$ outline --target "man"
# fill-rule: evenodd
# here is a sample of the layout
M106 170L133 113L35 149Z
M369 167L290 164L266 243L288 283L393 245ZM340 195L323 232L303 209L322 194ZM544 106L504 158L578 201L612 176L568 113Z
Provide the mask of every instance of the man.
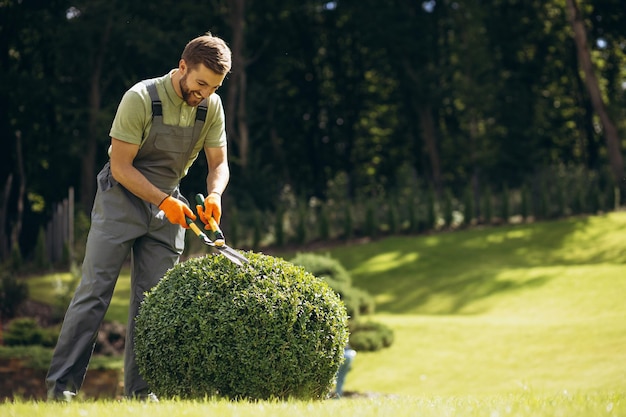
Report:
M186 45L177 68L161 77L138 83L125 93L119 105L110 133L109 160L97 176L97 191L94 202L81 281L68 308L46 379L49 400L70 399L81 387L94 347L98 329L109 305L123 262L131 255L131 291L125 350L124 377L124 395L131 398L155 398L138 372L134 351L134 321L144 293L156 285L168 269L174 266L183 252L186 218L196 219L178 185L203 148L208 163L207 192L204 207L198 205L198 214L205 225L211 216L219 223L221 215L221 196L229 180L224 114L220 97L214 93L221 85L231 66L231 51L222 39L207 34L192 40Z

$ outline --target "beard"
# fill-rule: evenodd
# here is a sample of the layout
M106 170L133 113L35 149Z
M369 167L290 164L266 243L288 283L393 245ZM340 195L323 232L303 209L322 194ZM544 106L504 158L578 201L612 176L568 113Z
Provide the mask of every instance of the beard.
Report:
M180 79L179 84L183 99L189 106L194 107L200 104L203 99L198 91L193 91L189 89L186 82L187 78L186 74ZM197 97L196 92L198 95Z

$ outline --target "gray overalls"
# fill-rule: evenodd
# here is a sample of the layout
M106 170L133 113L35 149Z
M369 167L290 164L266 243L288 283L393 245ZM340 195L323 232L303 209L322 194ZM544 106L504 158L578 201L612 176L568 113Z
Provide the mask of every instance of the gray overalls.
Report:
M185 230L181 226L170 223L158 207L138 198L113 179L108 161L97 177L97 190L91 217L91 226L87 241L81 281L68 308L46 379L49 399L63 398L63 391L77 392L82 385L94 347L98 330L110 303L117 280L124 262L131 254L131 286L130 303L125 344L124 391L125 396L135 396L147 393L148 386L139 374L134 353L134 321L144 293L157 284L167 270L175 265L183 251ZM190 158L206 117L206 100L197 109L195 125L191 127L163 125L162 108L154 80L146 80L146 84L152 101L153 120L149 135L139 150L133 164L157 188L189 204L179 191L179 183L184 174L185 165Z

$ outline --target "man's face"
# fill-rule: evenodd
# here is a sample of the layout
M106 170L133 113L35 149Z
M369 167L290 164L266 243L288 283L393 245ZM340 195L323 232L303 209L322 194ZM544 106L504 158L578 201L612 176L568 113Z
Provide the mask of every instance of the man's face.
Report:
M185 65L181 65L181 69L183 73L179 83L183 100L190 106L196 107L201 101L211 95L221 86L225 76L216 73L200 63L196 68L191 68Z

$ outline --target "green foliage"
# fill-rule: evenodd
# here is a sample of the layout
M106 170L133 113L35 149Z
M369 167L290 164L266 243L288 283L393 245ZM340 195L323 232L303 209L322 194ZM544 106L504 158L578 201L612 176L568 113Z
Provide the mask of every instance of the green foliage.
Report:
M532 202L530 193L529 188L525 183L521 191L521 205L520 210L522 218L526 221L532 214Z
M393 235L397 234L399 231L400 225L399 227L399 223L398 204L391 204L387 206L387 208L389 233Z
M45 238L46 238L44 228L40 227L38 232L36 245L35 248L34 264L39 270L49 267L49 262L46 251L46 247Z
M52 356L52 349L44 347L40 345L32 345L28 346L19 345L15 346L0 346L0 359L19 359L23 364L23 365L32 369L41 370L47 370L50 364Z
M384 324L371 321L365 321L358 320L350 322L350 343L351 347L358 351L376 351L391 346L394 340L394 332L390 327Z
M240 220L238 211L236 207L229 210L229 229L228 238L230 243L228 244L234 247L238 247L240 242L240 223L239 225Z
M147 294L137 318L135 343L139 369L153 391L163 397L202 398L215 395L231 398L261 399L280 398L319 399L327 395L343 355L343 348L348 340L347 317L343 303L327 284L299 267L278 258L250 252L246 254L251 263L239 268L219 255L191 259L172 268L158 285Z
M493 219L493 199L491 189L492 188L488 187L483 191L482 212L483 222L486 224L491 224Z
M330 237L330 224L326 207L324 205L318 209L318 234L320 239L324 241L328 240Z
M430 230L435 228L437 223L437 216L436 201L433 188L429 188L427 192L426 206L427 213L425 230Z
M354 235L354 223L352 209L350 204L345 204L344 211L343 225L344 229L344 239L348 240L352 239Z
M443 204L443 215L444 223L447 227L451 227L453 222L453 199L451 190L447 189L444 191Z
M377 236L378 232L379 222L375 208L375 206L378 206L377 202L373 201L369 201L366 205L365 222L364 221L365 236L373 238Z
M352 284L350 274L338 260L334 259L328 255L323 255L312 253L298 253L290 262L296 265L302 266L309 273L316 277L324 280L333 288L337 285L342 285L349 286Z
M29 292L27 284L18 280L15 275L5 269L4 271L0 271L0 321L14 317L18 307L28 298Z
M508 223L511 215L510 208L510 195L508 187L504 185L501 197L500 214L501 219L503 223Z
M361 316L373 314L375 309L375 302L373 297L366 291L351 285L351 278L349 274L339 261L329 256L312 253L300 253L290 262L304 267L306 271L317 277L324 279L341 298L346 306L350 319L350 344L357 350L375 351L390 346L393 341L393 332L385 325L372 322L361 322Z
M372 296L365 291L352 286L350 275L340 262L327 255L322 255L311 253L298 253L290 262L296 265L302 266L305 270L313 275L326 281L331 288L340 296L346 307L348 316L353 319L357 318L362 314L370 314L374 312L375 307L375 303Z
M11 251L11 258L10 267L11 271L15 272L19 272L22 268L24 263L23 260L21 249L19 244L16 244L12 246Z
M298 210L297 215L298 213L296 232L296 243L301 245L306 244L308 235L307 228L307 218L308 212L305 205L302 205Z
M416 203L412 198L408 198L406 203L406 207L408 226L408 233L417 233L419 230L419 222L417 214Z
M254 210L253 219L253 228L252 249L256 249L260 248L263 234L263 229L262 214L258 210Z
M33 318L19 318L10 322L4 334L4 341L7 346L26 346L39 345L45 347L54 347L58 337L58 332L55 328L47 329L41 328Z
M463 213L463 224L466 226L471 225L472 221L474 218L474 198L471 186L465 187L463 202L464 200Z
M275 242L278 247L284 246L286 242L285 229L284 225L285 217L285 212L283 207L280 204L277 208L275 215L275 222L274 226Z

